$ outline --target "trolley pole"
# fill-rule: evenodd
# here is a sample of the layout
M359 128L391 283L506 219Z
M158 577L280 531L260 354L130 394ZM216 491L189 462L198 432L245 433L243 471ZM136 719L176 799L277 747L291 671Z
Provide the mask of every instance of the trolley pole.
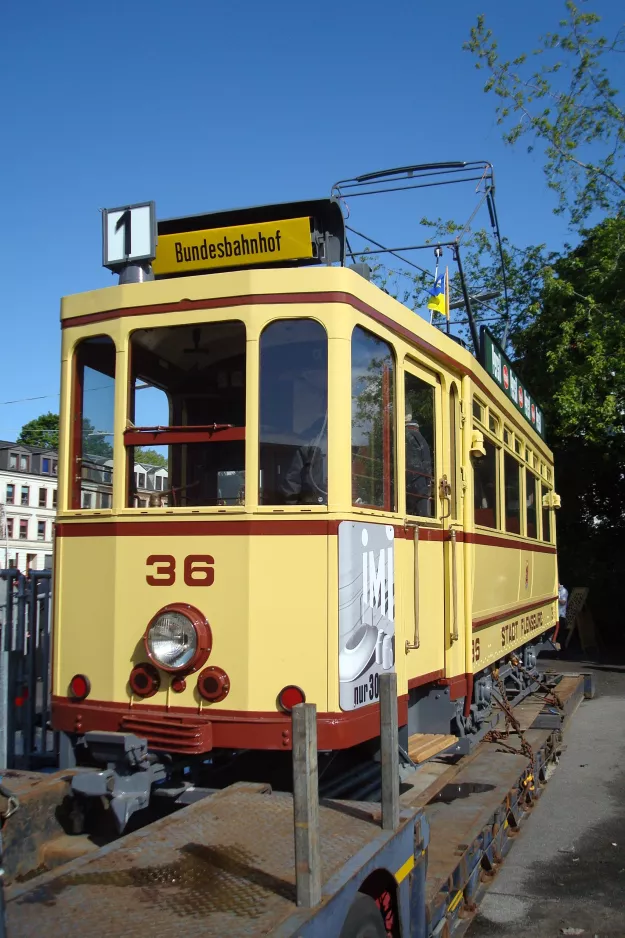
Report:
M315 907L321 901L321 871L319 825L319 803L316 705L303 703L295 706L292 713L293 743L292 747L293 763L293 791L296 879L296 894L297 906L307 908Z
M380 699L380 735L381 757L382 795L382 829L387 830L395 830L399 825L400 804L399 799L398 719L397 698L397 676L395 672L381 674L379 679Z

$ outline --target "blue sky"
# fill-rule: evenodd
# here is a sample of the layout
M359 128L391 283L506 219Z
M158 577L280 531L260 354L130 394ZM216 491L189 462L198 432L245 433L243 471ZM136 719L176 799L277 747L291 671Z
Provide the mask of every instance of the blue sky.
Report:
M25 421L59 405L59 297L112 284L112 275L101 267L100 207L154 199L160 217L326 195L335 180L380 168L425 161L488 159L496 165L499 220L504 233L518 243L549 241L556 248L567 237L565 222L551 214L554 201L545 186L540 157L504 147L495 121L493 100L482 93L483 76L461 47L477 14L484 11L506 54L533 48L538 34L555 28L563 6L558 0L515 4L493 0L450 0L443 4L390 0L386 5L364 0L312 5L283 0L211 2L207 0L89 0L34 0L5 7L0 53L4 108L4 145L0 155L3 219L0 236L5 286L0 401L51 394L47 399L0 406L0 438L13 439ZM421 215L466 218L470 192L463 201L453 187L414 198L400 216L401 203L371 209L365 229L383 236L416 239ZM593 5L611 27L618 19L619 3L601 0Z

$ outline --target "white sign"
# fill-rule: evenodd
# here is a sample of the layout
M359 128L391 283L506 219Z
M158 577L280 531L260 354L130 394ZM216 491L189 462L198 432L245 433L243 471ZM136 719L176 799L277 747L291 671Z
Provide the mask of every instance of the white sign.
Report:
M394 597L394 528L388 525L342 521L339 526L339 672L340 706L342 710L353 710L377 701L379 697L379 674L394 670L395 642Z
M156 218L154 201L112 209L103 209L103 266L114 269L135 261L154 259L156 248Z

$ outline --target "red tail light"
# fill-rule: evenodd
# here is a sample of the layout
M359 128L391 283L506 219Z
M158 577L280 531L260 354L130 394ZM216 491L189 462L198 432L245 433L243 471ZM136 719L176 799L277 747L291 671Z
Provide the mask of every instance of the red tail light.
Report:
M280 691L277 701L279 707L286 712L290 713L295 705L305 702L306 698L302 689L294 685L288 685Z
M230 681L229 677L225 671L218 667L208 667L201 672L198 678L197 686L199 694L206 700L212 702L218 702L224 699L228 695L230 688Z
M16 707L20 707L29 700L29 696L28 687L24 685L22 688L21 694L15 697L14 703Z
M85 675L77 674L72 677L69 687L70 695L76 700L80 701L85 699L89 695L91 688L89 679Z
M156 694L160 687L160 676L158 670L152 665L145 662L134 667L131 672L129 678L129 683L132 690L136 695L145 698L150 697Z

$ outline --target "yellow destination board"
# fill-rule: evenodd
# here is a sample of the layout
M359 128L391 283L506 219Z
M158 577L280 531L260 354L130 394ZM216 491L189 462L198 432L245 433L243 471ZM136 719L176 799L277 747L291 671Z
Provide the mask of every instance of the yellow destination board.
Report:
M153 269L157 276L232 267L310 258L313 254L309 217L186 232L175 234L159 235Z

